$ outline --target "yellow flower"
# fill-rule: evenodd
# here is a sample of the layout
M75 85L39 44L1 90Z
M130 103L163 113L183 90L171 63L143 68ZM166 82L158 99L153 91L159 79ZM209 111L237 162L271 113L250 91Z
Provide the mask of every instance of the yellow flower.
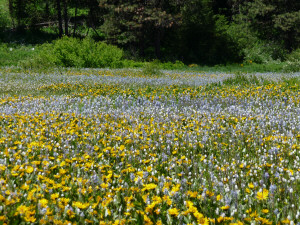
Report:
M146 215L144 215L144 224L148 225L152 225L153 224L150 218Z
M148 184L146 184L142 190L142 191L155 189L157 186L156 184L152 183Z
M19 207L18 205L17 212L16 210L15 216L18 215L22 215L26 214L29 210L29 207L28 207L24 205L20 205Z
M286 219L281 221L283 224L290 224L290 220L289 219Z
M100 186L105 189L108 188L108 184L104 183L103 182Z
M164 197L163 195L163 200L169 205L173 204L172 203L172 201L169 196L165 195Z
M0 221L5 221L6 220L6 216L0 216Z
M221 216L217 218L217 222L220 223L223 221L224 221L224 217Z
M209 221L208 218L204 217L202 218L197 220L198 224L203 225L209 225Z
M206 194L210 197L214 196L214 193L209 191L206 191Z
M269 210L267 209L263 209L262 212L267 214L268 212L269 214Z
M85 208L89 207L89 203L74 202L72 204L73 206L78 208L81 209L87 209Z
M75 213L71 210L69 210L71 209L67 210L67 214L69 217L71 219L75 217Z
M22 185L21 188L23 190L29 190L29 185L27 185L26 183Z
M47 206L48 202L48 200L44 198L40 200L39 199L39 203L41 207L45 208Z
M260 200L265 200L269 197L268 196L269 191L267 189L263 189L263 191L261 192L257 192L257 199Z
M27 166L26 170L25 171L25 172L30 174L31 173L35 170L34 169L32 166Z
M254 187L253 183L249 183L248 186L250 189L253 189Z
M157 221L156 225L162 225L162 221L160 220L158 221Z
M56 194L51 194L51 200L54 200L58 198L59 197L59 193L54 193Z
M198 193L199 192L194 191L196 192L188 191L187 194L192 198L196 198Z
M0 164L0 173L2 169L3 172L6 168L6 166L2 164Z
M226 206L222 206L221 209L223 210L227 210L231 207L227 205Z
M160 209L156 209L155 212L158 216L160 213Z
M28 214L28 216L27 214L24 218L26 222L29 222L34 223L36 220L36 218Z
M173 216L178 216L179 213L177 208L172 208L168 210L168 213Z

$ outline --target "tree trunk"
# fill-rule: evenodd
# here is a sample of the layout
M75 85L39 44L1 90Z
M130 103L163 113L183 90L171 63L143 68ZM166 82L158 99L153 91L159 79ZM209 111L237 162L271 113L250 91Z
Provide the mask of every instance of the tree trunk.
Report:
M13 5L12 0L9 0L9 11L10 15L13 15ZM13 16L10 16L14 30L16 28L15 21Z
M159 59L161 58L161 32L159 28L157 28L155 35L155 50L156 58Z
M50 12L49 3L47 0L45 8L45 15L48 21L50 18Z
M88 3L89 10L88 17L88 26L93 27L94 27L94 6L92 0L89 0Z
M18 30L21 26L22 9L23 8L22 6L22 2L23 1L19 0L17 2L17 28Z
M145 44L144 35L142 31L141 30L141 34L139 40L139 53L140 57L143 57L141 58L145 57Z
M77 25L77 20L76 22L77 17L77 13L78 7L77 2L76 0L75 11L74 22L73 37L75 37L76 31L77 26L76 28Z
M295 35L294 35L293 31L290 30L286 32L287 34L287 38L285 42L285 46L287 50L291 53L293 49L293 43L295 42L294 39Z
M65 31L65 35L69 36L67 35L69 35L68 28L68 13L67 0L63 0L64 6L64 19Z
M62 37L63 33L63 26L62 21L61 8L61 4L60 0L56 0L57 6L57 11L59 30L59 37Z

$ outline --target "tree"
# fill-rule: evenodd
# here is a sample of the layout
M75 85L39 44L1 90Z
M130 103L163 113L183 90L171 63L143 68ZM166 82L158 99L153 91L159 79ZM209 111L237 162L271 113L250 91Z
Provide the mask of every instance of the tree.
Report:
M59 32L59 37L62 37L63 35L63 24L62 19L61 6L61 2L60 0L56 0L57 8L57 16L58 20Z
M69 35L68 28L69 24L68 23L68 7L67 0L63 0L64 12L64 17L65 31L65 35L69 36L67 35Z
M180 29L180 40L177 42L181 44L179 49L182 60L188 63L212 64L219 63L226 63L227 61L234 60L233 47L228 38L225 31L228 27L228 23L225 17L214 13L215 2L212 0L190 0L188 4L187 2L182 9L182 15L183 23ZM216 12L220 10L215 8Z
M161 42L165 30L175 25L180 20L177 13L169 9L173 9L175 5L180 5L181 1L153 0L132 0L128 1L122 0L100 0L100 7L104 8L107 12L105 17L105 21L102 28L106 35L108 40L112 43L135 48L137 46L139 46L140 53L142 56L145 48L146 39L145 41L146 36L151 37L157 59L161 57Z
M275 42L282 41L286 49L290 51L295 48L299 47L300 41L299 37L300 35L300 2L297 0L288 0L290 1L282 0L273 1L269 0L255 0L241 3L242 13L248 19L252 32L258 33L258 37L264 40L270 40Z

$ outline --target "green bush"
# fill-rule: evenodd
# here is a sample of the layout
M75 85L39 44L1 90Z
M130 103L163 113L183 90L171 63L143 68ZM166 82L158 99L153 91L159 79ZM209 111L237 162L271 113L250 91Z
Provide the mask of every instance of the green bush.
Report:
M141 68L145 65L144 64L143 62L131 60L126 59L124 60L123 61L123 67L126 68Z
M289 72L299 72L300 70L300 48L294 51L289 55L287 59L286 64L284 67L284 71Z
M148 76L157 76L162 75L162 73L160 69L160 62L159 60L155 60L151 62L148 62L144 63L143 69L143 73Z
M37 69L41 70L56 66L55 63L55 57L53 54L49 54L48 50L51 48L51 44L45 44L41 46L37 46L36 54L33 55L33 57L27 57L26 59L22 60L17 65L25 69Z
M234 22L228 28L227 32L233 42L235 42L238 47L240 57L243 58L244 62L248 62L250 61L257 64L278 63L284 60L286 56L286 51L281 44L273 42L262 40L258 37L256 33L251 30L249 23L244 22L243 23L241 19L240 23Z
M35 48L33 46L29 45L23 45L9 44L1 43L0 46L0 66L15 66L17 65L19 61L26 59L32 58L37 52Z
M49 44L44 44L38 47L39 49L39 54L34 58L21 63L20 62L20 66L38 67L41 65L45 66L45 67L54 65L60 67L75 67L80 68L84 67L95 68L105 68L103 67L118 68L123 67L123 51L117 47L100 42L96 42L90 39L84 39L82 40L74 38L66 37L61 38Z
M172 70L185 69L186 67L186 65L182 62L177 60L176 62L175 60L175 63L170 62L162 63L160 66L160 68L167 70Z

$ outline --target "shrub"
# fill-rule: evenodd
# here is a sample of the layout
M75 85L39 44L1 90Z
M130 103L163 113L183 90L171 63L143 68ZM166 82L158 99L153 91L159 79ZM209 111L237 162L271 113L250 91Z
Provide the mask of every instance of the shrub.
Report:
M289 72L299 72L300 70L300 48L294 51L289 55L287 59L286 64L284 67L284 71Z
M34 58L21 63L19 64L22 66L26 65L32 68L41 66L45 66L45 67L54 65L61 67L79 67L102 68L107 67L114 68L118 68L123 66L123 51L117 47L100 42L96 42L91 39L86 38L82 40L74 38L66 37L61 38L49 44L44 44L39 47L39 54Z
M30 58L29 56L27 59L19 61L18 66L19 66L25 69L37 69L41 70L56 66L55 63L55 59L53 55L48 53L47 50L50 49L51 45L52 44L45 44L42 46L38 47L37 53L32 57Z
M176 63L169 62L163 63L159 66L163 69L169 70L184 69L186 68L186 65L182 62L177 60L177 61L174 62Z
M126 59L124 60L123 61L123 67L126 68L140 68L144 66L144 63L143 62L131 60Z
M143 73L148 76L155 76L162 75L162 73L160 69L160 62L159 60L155 60L151 62L148 62L144 63L143 69Z
M249 23L241 22L244 20L239 20L240 22L232 22L227 31L227 32L231 39L238 47L239 51L239 55L243 58L245 62L250 61L254 63L260 64L273 63L277 63L285 59L286 55L286 51L282 45L278 43L262 40L258 37L256 33L251 30Z
M36 56L36 51L34 47L30 45L25 46L25 45L10 44L0 43L0 66L15 66L17 65L19 61L26 59L32 58L35 54Z

